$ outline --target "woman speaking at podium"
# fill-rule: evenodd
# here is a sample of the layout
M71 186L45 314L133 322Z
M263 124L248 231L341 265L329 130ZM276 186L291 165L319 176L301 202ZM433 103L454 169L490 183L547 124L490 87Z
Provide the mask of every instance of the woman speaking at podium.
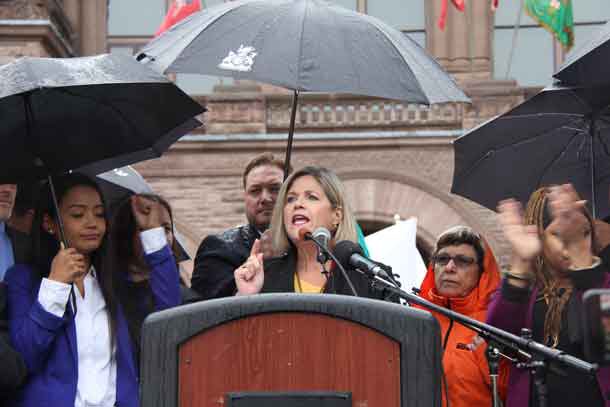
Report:
M318 262L318 252L315 244L306 238L306 234L322 227L330 231L331 237L329 244L331 251L337 241L347 240L357 243L356 222L347 202L343 185L335 173L323 167L307 166L293 173L284 183L278 195L271 222L271 230L273 251L282 255L264 261L260 241L256 241L246 262L236 269L234 273L237 287L237 295L278 292L353 294L348 282L332 261L328 261L323 264ZM383 293L372 289L366 277L355 271L347 269L347 273L358 296L383 299Z

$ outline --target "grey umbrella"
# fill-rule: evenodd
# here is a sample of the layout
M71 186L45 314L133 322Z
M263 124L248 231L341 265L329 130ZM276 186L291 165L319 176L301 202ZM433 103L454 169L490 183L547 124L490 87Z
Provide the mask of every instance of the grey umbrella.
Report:
M588 200L595 216L603 217L609 215L608 188L610 181L610 132L609 87L595 89L585 88L550 87L510 111L491 120L472 130L454 142L455 164L452 192L463 196L493 210L501 199L513 197L525 204L533 191L542 186L571 182L583 197Z
M575 86L580 85L585 85L589 86L603 84L610 84L610 71L608 67L608 61L610 58L610 21L600 29L581 46L570 53L560 68L553 76L561 81L562 84Z
M303 91L347 93L374 96L426 104L449 102L469 102L469 100L437 62L407 36L376 18L355 12L323 0L252 0L231 2L206 9L189 17L147 45L137 57L162 72L207 74L259 81L294 90L286 163L289 165L298 94Z

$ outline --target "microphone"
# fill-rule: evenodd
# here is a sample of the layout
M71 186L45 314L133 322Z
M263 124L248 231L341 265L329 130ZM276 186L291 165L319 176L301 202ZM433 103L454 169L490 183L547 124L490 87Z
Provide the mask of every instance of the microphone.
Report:
M331 239L331 235L327 228L321 227L317 227L314 231L311 236L312 239L319 243L318 247L317 256L317 261L322 264L325 264L329 259L328 253L329 249L329 243Z
M351 241L344 240L337 243L335 247L334 253L339 262L346 267L348 266L364 272L375 277L379 277L390 281L394 281L382 267L378 264L365 257L362 248L357 244Z
M330 232L326 228L322 227L317 227L312 234L311 232L301 229L298 234L306 240L310 240L316 245L317 251L317 261L323 265L329 260L329 250L328 245L330 241L331 237Z

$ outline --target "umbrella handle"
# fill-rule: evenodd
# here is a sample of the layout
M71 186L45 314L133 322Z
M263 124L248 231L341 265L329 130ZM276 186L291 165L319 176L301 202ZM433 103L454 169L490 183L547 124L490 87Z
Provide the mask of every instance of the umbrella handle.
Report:
M284 180L286 180L289 174L292 148L295 126L296 114L298 99L299 91L294 89L292 104L291 117L289 129L287 149L286 152L284 164Z
M47 177L48 179L49 185L52 197L53 203L56 213L56 220L59 230L60 238L60 242L63 246L65 248L69 247L69 243L66 238L65 235L63 221L61 217L57 198L53 182L51 174Z

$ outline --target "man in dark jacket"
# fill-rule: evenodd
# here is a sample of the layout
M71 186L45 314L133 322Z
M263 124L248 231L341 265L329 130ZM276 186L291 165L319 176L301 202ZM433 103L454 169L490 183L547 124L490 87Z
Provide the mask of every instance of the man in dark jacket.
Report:
M255 240L259 238L269 225L276 198L283 181L283 161L276 159L271 153L265 153L254 158L247 165L243 173L244 199L246 216L248 224L227 230L219 234L207 236L200 245L196 255L192 280L192 288L198 292L204 299L208 299L232 296L236 290L233 271L242 264L248 257Z
M10 396L13 390L23 383L27 372L24 362L21 357L10 345L6 308L6 287L2 281L7 269L16 263L26 262L29 243L27 236L6 226L6 222L12 213L17 187L13 184L0 184L0 406Z

